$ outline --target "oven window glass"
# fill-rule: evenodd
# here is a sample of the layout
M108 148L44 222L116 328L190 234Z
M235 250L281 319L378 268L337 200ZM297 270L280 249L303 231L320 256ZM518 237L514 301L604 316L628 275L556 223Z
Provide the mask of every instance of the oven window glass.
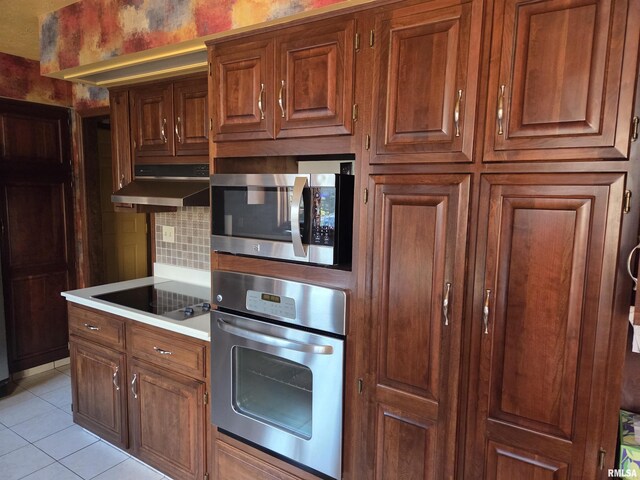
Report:
M293 187L271 187L249 186L239 187L217 186L212 188L212 234L217 235L273 241L291 242L291 205L293 194ZM306 239L307 226L304 208L300 209L300 218L301 236ZM309 189L303 191L303 200L300 205L308 205Z
M233 350L233 405L235 410L243 414L305 439L310 439L312 435L312 372L308 367L277 356L247 348L235 346Z

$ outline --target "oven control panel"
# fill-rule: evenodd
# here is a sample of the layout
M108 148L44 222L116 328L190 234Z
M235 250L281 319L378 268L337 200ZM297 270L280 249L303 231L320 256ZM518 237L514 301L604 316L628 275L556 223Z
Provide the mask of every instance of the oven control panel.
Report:
M247 290L246 295L246 310L272 316L292 319L296 319L296 308L294 298L276 295L274 294L252 290Z

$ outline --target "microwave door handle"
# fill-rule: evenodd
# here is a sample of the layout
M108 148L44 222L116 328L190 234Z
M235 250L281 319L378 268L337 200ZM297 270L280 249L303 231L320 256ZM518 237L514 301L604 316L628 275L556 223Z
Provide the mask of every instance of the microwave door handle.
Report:
M218 327L225 332L264 344L275 347L307 353L329 355L333 354L333 347L329 345L318 345L299 342L281 337L263 333L252 329L231 324L223 319L219 318L217 320Z
M302 242L300 228L300 203L302 199L304 188L308 186L308 182L306 177L296 177L294 182L292 203L290 207L291 229L291 235L294 255L297 257L307 258L307 251Z

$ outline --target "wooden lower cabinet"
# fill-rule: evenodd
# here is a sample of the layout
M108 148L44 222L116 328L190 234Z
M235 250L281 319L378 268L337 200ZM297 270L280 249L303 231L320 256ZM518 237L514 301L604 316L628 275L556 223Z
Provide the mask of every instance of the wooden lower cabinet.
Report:
M281 470L237 448L220 441L218 441L216 446L217 452L216 460L215 479L240 480L298 480L299 478Z
M207 389L208 365L207 342L146 325L120 317L70 303L69 312L73 411L74 422L137 457L176 480L203 480L207 475L208 394ZM187 373L181 372L190 363L195 367ZM167 349L154 349L152 345L161 345Z
M132 450L137 457L175 478L187 478L200 479L204 478L204 463L202 459L206 457L205 442L205 414L204 395L207 387L203 382L157 368L135 358L130 362L129 369L132 384L130 394L129 411L132 445Z
M371 273L372 278L369 296L372 329L370 366L373 370L375 384L370 390L372 409L367 423L374 426L374 432L369 437L375 457L370 475L376 479L409 478L418 480L452 478L454 470L457 416L457 393L460 364L460 347L465 253L470 177L465 174L451 175L375 175L370 177L370 189L374 194L372 231L369 236L373 241Z
M72 368L72 394L73 416L74 422L93 432L100 437L121 448L128 448L128 431L125 376L126 372L125 353L82 340L71 335L70 348L70 356Z

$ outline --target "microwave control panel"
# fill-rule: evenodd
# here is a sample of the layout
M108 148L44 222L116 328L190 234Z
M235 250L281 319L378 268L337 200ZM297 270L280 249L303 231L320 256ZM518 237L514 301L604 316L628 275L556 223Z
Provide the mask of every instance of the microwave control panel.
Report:
M311 229L311 244L323 246L334 246L335 230L336 204L335 198L336 194L336 187L311 187L312 202Z
M277 317L292 319L296 319L296 310L294 298L276 295L274 294L252 290L246 291L246 307L248 311L264 314Z

